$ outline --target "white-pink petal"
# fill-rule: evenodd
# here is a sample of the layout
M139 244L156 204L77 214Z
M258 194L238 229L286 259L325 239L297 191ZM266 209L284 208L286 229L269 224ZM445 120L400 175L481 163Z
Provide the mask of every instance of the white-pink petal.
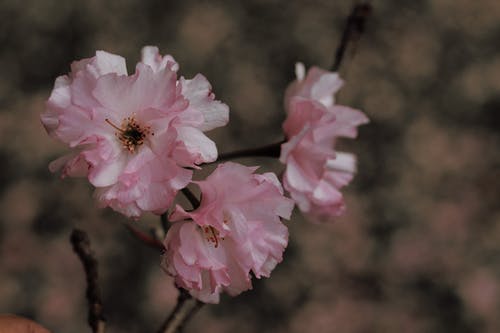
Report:
M188 112L191 111L196 111L202 114L202 123L197 127L203 131L208 131L218 127L225 126L229 120L229 109L227 105L216 100L214 100L214 95L212 92L212 87L206 78L201 74L197 74L193 79L187 80L181 77L180 82L182 89L182 93L189 102Z
M161 56L158 47L154 46L145 46L141 51L141 62L151 67L153 71L157 72L167 68L175 72L179 70L179 66L175 59L170 55Z
M217 149L215 143L211 140L202 132L199 129L191 127L182 127L177 129L178 137L179 141L182 141L182 146L178 149L185 149L191 158L195 157L194 158L194 164L208 163L216 160L218 155Z

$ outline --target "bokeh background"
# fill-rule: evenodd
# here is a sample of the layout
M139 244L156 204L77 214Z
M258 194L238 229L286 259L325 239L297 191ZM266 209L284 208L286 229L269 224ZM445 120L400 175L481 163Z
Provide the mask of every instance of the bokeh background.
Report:
M500 3L496 0L468 1L464 0L373 1L374 11L361 40L348 53L340 73L347 80L338 102L364 110L372 121L361 129L358 141L342 142L342 147L359 155L359 173L346 192L348 213L331 225L312 225L297 212L289 223L291 237L284 261L267 280L255 281L253 290L233 299L225 297L218 306L205 306L186 328L186 332L472 332L500 332L500 211L498 207L500 182L500 42ZM160 253L137 242L122 225L128 220L108 209L97 209L88 182L82 179L64 179L49 173L47 164L67 150L64 146L49 139L38 120L56 77L67 72L71 61L91 56L100 49L126 56L131 73L144 45L158 45L163 53L171 53L181 65L180 73L188 78L201 71L209 79L217 96L231 107L231 124L210 134L222 152L258 146L281 140L282 100L285 87L294 78L293 67L297 60L327 68L333 63L333 54L353 1L311 0L192 1L2 0L0 10L0 311L22 315L38 320L54 332L89 332L86 320L85 284L81 266L67 241L74 226L87 230L100 263L100 275L109 332L154 332L175 304L176 293L171 279L159 269ZM283 170L277 161L245 158L244 164L263 164L262 170ZM137 224L146 230L158 220L148 215Z

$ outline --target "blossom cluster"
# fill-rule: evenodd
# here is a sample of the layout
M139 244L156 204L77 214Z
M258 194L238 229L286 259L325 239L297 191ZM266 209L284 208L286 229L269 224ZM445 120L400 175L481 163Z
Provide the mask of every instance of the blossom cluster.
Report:
M343 84L338 74L314 68L306 73L303 64L297 64L297 80L290 84L285 95L285 109L287 116L282 128L287 141L282 145L280 160L286 168L281 182L274 173L255 173L258 168L231 162L221 163L205 180L192 182L193 173L205 164L218 161L217 146L204 132L228 124L229 107L215 98L210 83L201 73L190 80L178 75L179 65L171 55L161 56L157 47L146 46L133 74L128 74L124 57L98 50L94 57L74 62L69 74L57 78L41 120L50 136L70 146L72 152L52 162L49 167L53 171L60 170L62 177L86 177L95 188L95 196L101 207L108 207L137 220L146 212L164 215L171 207L170 226L165 238L162 266L166 272L174 277L176 284L203 302L217 303L222 291L234 296L251 288L251 276L266 278L281 260L288 241L288 229L281 219L289 219L295 204L314 221L328 220L342 213L344 205L340 188L351 182L355 169L355 158L352 154L334 151L334 145L339 137L356 137L358 125L368 122L366 116L359 111L335 104L334 95ZM173 203L177 193L192 183L200 188L201 194L200 205L191 211Z

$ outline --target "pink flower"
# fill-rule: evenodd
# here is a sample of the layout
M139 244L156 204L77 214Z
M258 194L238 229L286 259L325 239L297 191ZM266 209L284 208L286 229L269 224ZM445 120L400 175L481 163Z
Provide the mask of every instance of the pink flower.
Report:
M195 297L205 302L218 303L220 292L225 291L233 296L251 288L250 271L258 278L262 276L268 277L273 269L282 259L282 255L288 241L288 232L279 217L289 219L294 203L284 196L280 183L274 173L254 174L256 168L248 167L234 163L228 162L220 165L205 181L196 182L201 190L202 198L200 207L189 213L178 206L170 218L175 221L169 231L164 243L166 250L162 264L165 270L174 277L177 285L188 290ZM192 219L192 221L178 221L183 219Z
M285 95L285 109L289 113L291 100L295 97L301 97L319 102L328 107L333 105L335 101L334 95L342 86L344 82L336 72L329 72L317 67L310 68L306 76L304 63L296 63L296 68L295 68L297 79L290 84L286 90Z
M73 153L53 162L49 168L53 171L62 168L62 176L85 176L97 188L95 194L102 207L108 206L128 216L139 217L145 210L160 214L167 210L178 190L186 186L191 181L192 171L183 167L195 167L199 164L216 160L217 156L216 146L203 132L226 124L228 120L228 107L215 99L208 82L200 73L191 80L177 79L178 65L171 56L160 56L156 47L147 46L142 49L142 61L137 64L135 73L128 76L124 58L102 51L97 51L94 57L72 63L70 74L57 78L45 112L40 117L49 135L75 148Z
M368 122L368 118L361 112L347 107L334 104L334 93L338 91L343 83L336 73L329 72L313 67L304 78L304 68L302 64L297 64L297 80L288 87L285 96L285 105L288 115L283 127L287 140L282 146L280 161L287 166L283 178L284 187L298 204L300 210L306 213L316 221L324 219L328 220L343 213L345 209L344 201L340 189L351 181L356 170L356 157L349 153L336 152L333 148L338 137L356 138L357 134L357 126Z

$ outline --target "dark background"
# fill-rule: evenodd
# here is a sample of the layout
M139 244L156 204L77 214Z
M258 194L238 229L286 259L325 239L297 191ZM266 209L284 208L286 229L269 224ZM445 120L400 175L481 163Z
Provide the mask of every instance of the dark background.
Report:
M291 237L284 261L268 280L255 281L253 290L233 299L223 298L220 305L204 307L187 328L186 332L500 332L500 211L498 206L500 178L499 134L500 82L500 3L496 0L469 1L463 0L406 1L373 1L374 10L361 41L347 55L340 74L347 80L337 101L364 110L372 122L361 128L359 139L341 145L359 155L359 173L346 192L348 213L331 225L311 225L297 212L289 224ZM160 254L135 241L121 224L128 220L108 209L97 209L89 183L82 179L61 179L47 171L47 163L66 152L66 147L48 138L38 120L56 77L67 72L72 60L90 57L100 49L125 56L131 73L144 45L158 45L162 53L171 53L181 65L180 73L188 78L199 72L207 76L217 96L231 107L231 124L210 134L222 152L259 146L281 139L283 89L293 78L294 62L330 67L345 19L352 7L352 1L147 1L133 0L109 1L3 0L0 9L0 311L32 317L55 332L88 332L82 268L67 240L74 225L89 232L99 263L109 332L152 332L174 306L176 295L171 279L159 269ZM263 164L262 170L282 171L278 162L246 159L245 164ZM157 224L157 217L145 216L140 225Z

